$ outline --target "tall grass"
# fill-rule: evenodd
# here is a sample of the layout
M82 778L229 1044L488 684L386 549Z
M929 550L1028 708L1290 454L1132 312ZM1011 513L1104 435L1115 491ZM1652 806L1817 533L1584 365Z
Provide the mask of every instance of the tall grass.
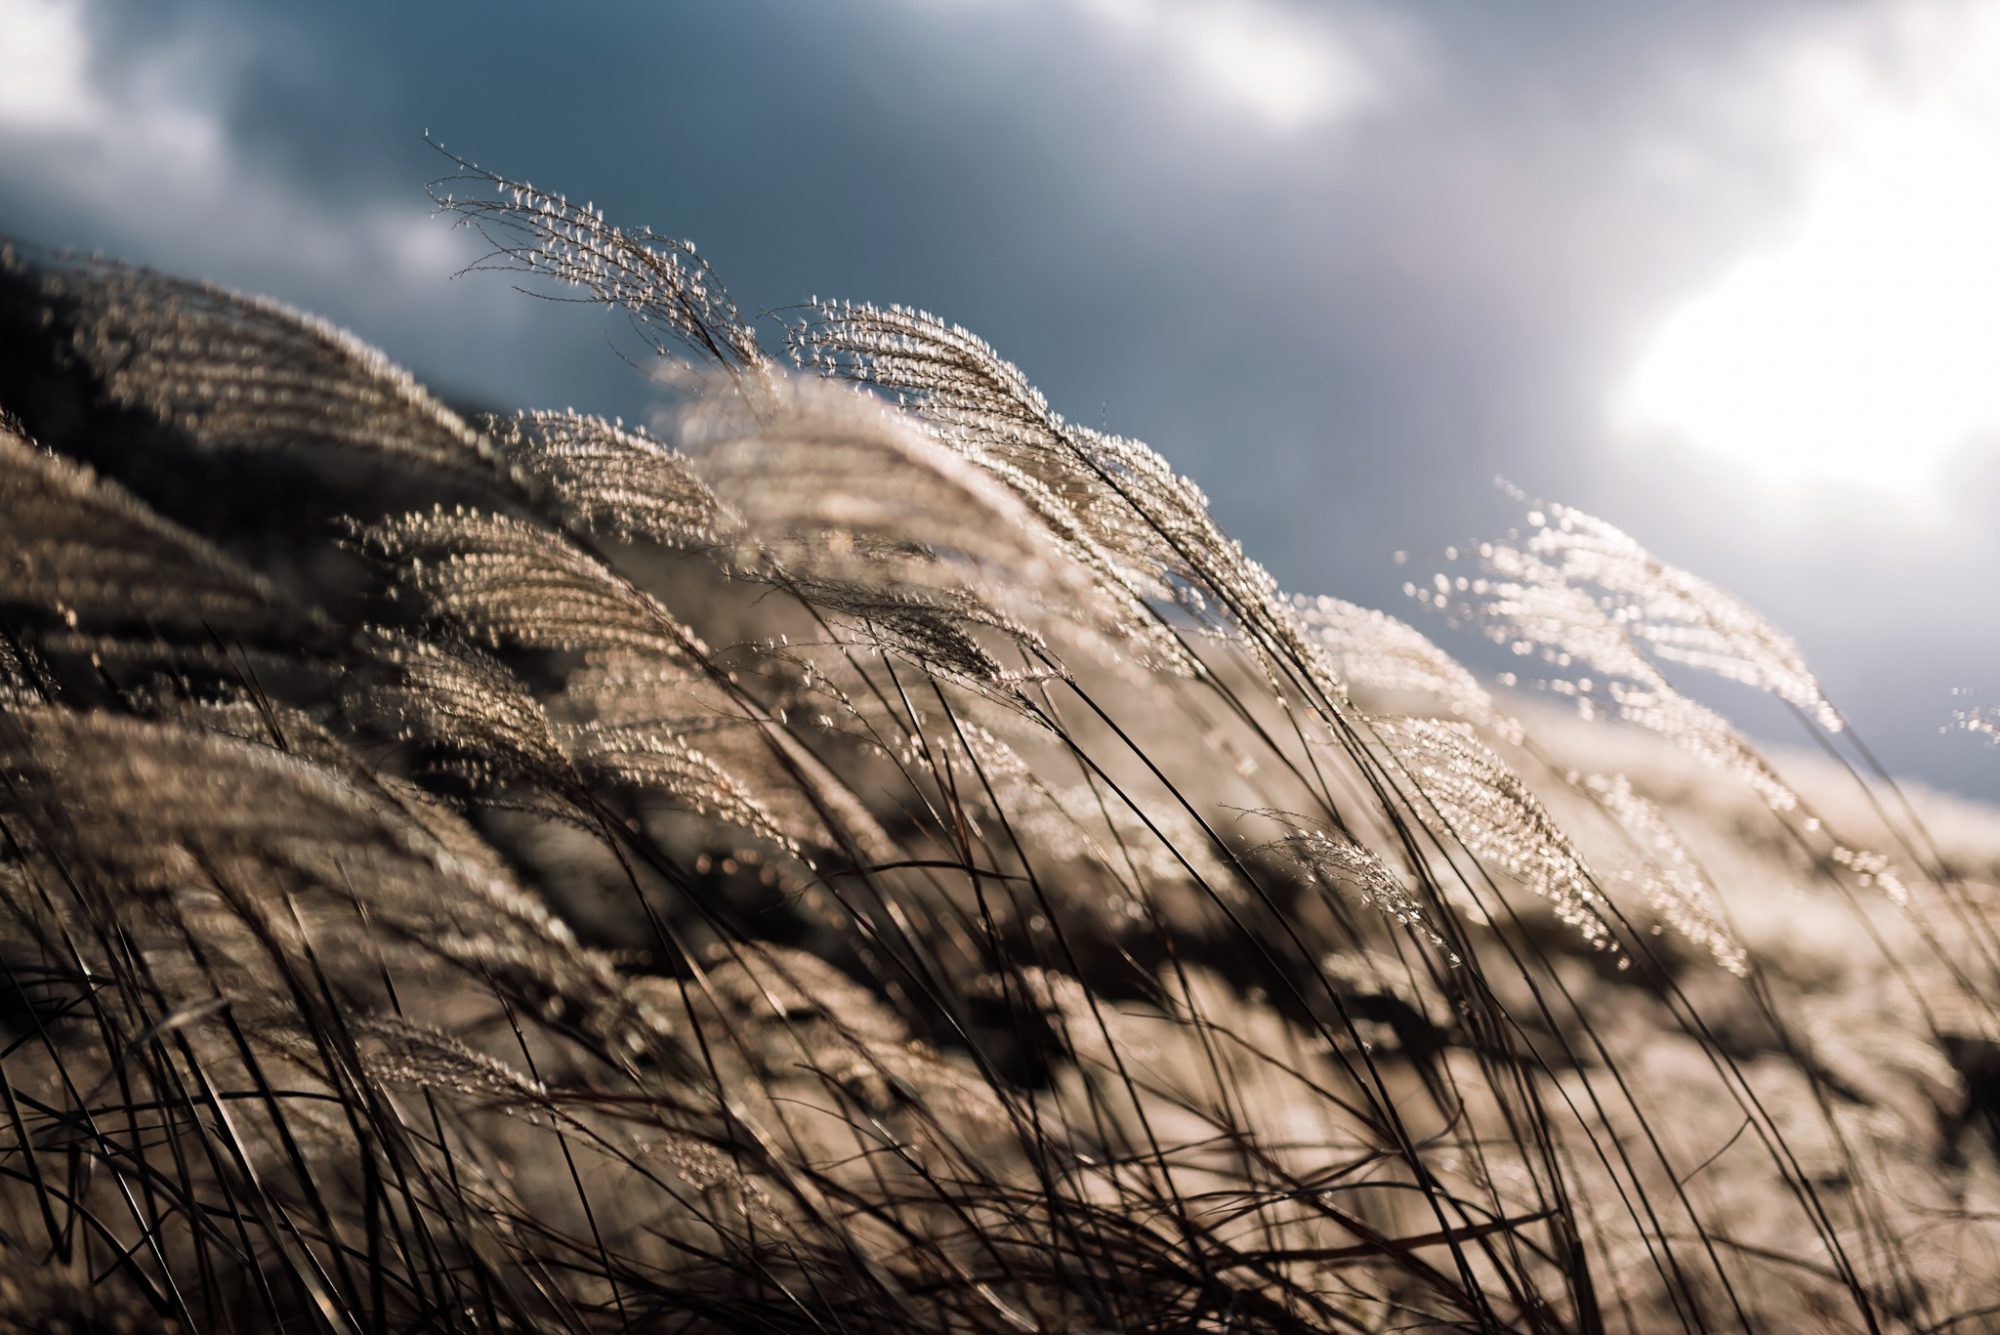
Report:
M459 162L439 207L492 243L483 264L623 312L674 402L654 431L567 411L470 421L348 335L279 306L113 263L7 248L0 270L0 800L0 1313L11 1326L216 1330L1944 1330L1988 1322L1999 1277L1993 845L1933 831L1869 765L1791 643L1746 607L1587 515L1529 503L1526 534L1457 552L1422 597L1545 666L1550 689L1675 744L1671 763L1603 720L1585 738L1484 685L1411 625L1331 598L1290 597L1211 520L1202 493L1141 443L1074 425L973 334L910 309L812 302L758 332L693 249ZM1855 770L1833 799L1812 795L1668 676L1693 670L1773 693Z

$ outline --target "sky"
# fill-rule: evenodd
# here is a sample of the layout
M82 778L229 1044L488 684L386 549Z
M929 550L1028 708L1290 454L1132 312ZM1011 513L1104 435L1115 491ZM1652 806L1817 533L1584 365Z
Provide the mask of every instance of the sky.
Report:
M1664 6L1231 0L748 0L707 3L263 5L241 0L0 0L0 234L107 253L284 299L342 323L448 395L500 408L566 405L643 420L656 390L606 346L614 321L525 299L494 274L451 277L477 252L430 209L423 185L449 168L423 136L505 174L600 204L612 221L694 239L748 311L819 296L913 303L973 329L1021 366L1067 416L1147 441L1207 490L1218 518L1287 588L1383 606L1480 664L1481 646L1432 621L1401 589L1450 545L1498 535L1520 517L1493 479L1597 514L1760 609L1796 639L1855 728L1892 770L1974 796L2000 797L2000 752L1946 727L1965 690L2000 686L2000 9L1976 3L1690 3ZM1784 742L1788 721L1720 686L1698 693Z

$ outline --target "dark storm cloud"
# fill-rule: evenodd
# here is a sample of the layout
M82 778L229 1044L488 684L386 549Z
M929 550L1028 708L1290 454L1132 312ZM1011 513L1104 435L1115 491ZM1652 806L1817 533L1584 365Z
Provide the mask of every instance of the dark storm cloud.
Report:
M1842 12L1828 6L1497 7L1262 6L1279 39L1359 62L1366 89L1294 116L1217 74L1215 37L1106 0L582 5L571 9L363 4L282 11L214 0L184 6L96 6L88 22L97 82L168 80L149 95L206 116L227 181L149 181L145 197L62 179L123 166L0 128L0 229L103 246L324 309L429 377L467 394L642 413L648 387L602 347L604 321L531 310L491 279L442 280L468 253L438 240L394 242L427 227L420 184L441 169L421 130L498 169L600 203L613 219L695 238L749 309L818 294L916 303L977 330L1025 368L1066 414L1147 439L1207 488L1223 521L1292 588L1341 593L1406 614L1392 550L1423 552L1507 522L1487 484L1494 473L1597 511L1746 596L1797 633L1834 685L1857 684L1879 749L1927 773L1991 791L1992 758L1934 733L1991 642L1936 626L1943 611L1906 595L1935 581L1937 563L1991 559L1973 525L1890 527L1870 510L1774 533L1755 499L1664 452L1642 458L1605 450L1604 401L1652 321L1778 224L1800 188L1782 121L1763 116L1762 53ZM1900 691L1881 687L1901 654L1850 630L1860 602L1885 626L1939 642ZM1882 531L1881 553L1864 561L1846 523ZM230 182L260 197L239 210L219 191Z

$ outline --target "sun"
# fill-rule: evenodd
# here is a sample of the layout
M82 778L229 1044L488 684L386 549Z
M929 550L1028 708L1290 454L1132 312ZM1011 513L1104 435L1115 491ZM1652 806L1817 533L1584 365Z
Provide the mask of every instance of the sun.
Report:
M1638 434L1696 444L1782 483L1816 475L1903 493L1931 489L1947 454L1987 433L2000 434L2000 24L1988 24L1951 52L1949 65L1914 98L1858 100L1841 118L1843 131L1821 156L1805 206L1789 237L1772 250L1740 260L1713 288L1673 312L1656 333L1625 389L1620 415Z

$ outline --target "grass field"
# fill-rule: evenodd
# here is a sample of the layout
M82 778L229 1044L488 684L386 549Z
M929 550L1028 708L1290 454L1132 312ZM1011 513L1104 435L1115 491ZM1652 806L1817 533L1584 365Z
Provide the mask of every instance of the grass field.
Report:
M2000 822L1984 807L1899 787L1878 772L1789 640L1756 612L1596 517L1517 495L1518 526L1412 569L1412 623L1329 597L1285 592L1210 519L1202 493L1142 444L1069 422L975 335L915 310L813 302L753 326L693 249L463 164L436 198L531 290L616 307L670 404L646 430L577 413L460 414L349 335L274 304L102 261L8 248L0 278L0 1325L19 1330L1621 1330L1979 1330L2000 1321ZM1783 701L1807 750L1770 755L1683 687L1706 674ZM1515 650L1516 677L1482 682L1426 636L1453 624Z

